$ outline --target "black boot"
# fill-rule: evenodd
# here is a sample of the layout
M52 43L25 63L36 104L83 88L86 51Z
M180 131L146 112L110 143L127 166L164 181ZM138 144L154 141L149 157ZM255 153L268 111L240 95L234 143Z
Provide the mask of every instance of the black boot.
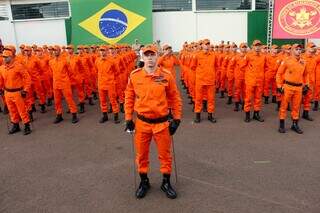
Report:
M278 131L281 133L285 133L286 132L285 129L285 120L284 119L280 119L279 127Z
M207 112L207 101L205 100L203 100L203 112Z
M224 91L221 91L220 94L220 98L224 98L225 96L224 95Z
M120 121L118 113L114 113L114 123L116 124L120 123Z
M215 93L218 94L219 92L219 88L216 88Z
M30 127L30 123L26 123L24 129L24 135L28 135L32 132Z
M217 122L215 118L214 118L212 113L208 113L208 120L212 123L216 123Z
M277 104L276 111L279 111L280 110L281 102L282 101L277 101Z
M74 124L78 122L79 120L77 116L77 113L72 113L72 123Z
M227 105L231 105L232 103L232 96L228 96L228 98Z
M163 181L161 187L161 189L164 193L165 191L166 196L171 199L175 199L177 197L177 193L176 192L172 187L170 181L170 174L163 174Z
M235 102L235 106L234 111L239 111L240 102L239 104L239 102Z
M58 114L56 117L56 118L54 122L54 124L57 124L63 121L63 119L62 114Z
M194 102L192 98L189 99L191 100L187 103L191 105L192 104L194 104Z
M32 110L28 112L30 121L33 122L34 120L33 115L33 111Z
M319 102L317 101L315 101L314 104L313 111L318 111L319 106Z
M0 108L0 113L3 112L1 106Z
M265 104L269 104L269 97L268 96L264 96L264 102Z
M292 123L291 130L292 130L299 134L303 134L303 132L298 125L298 120L293 120L293 125Z
M108 113L112 113L113 112L112 105L110 103Z
M150 184L149 180L147 176L147 174L144 174L140 173L141 182L140 183L138 189L137 189L135 194L138 199L144 198L145 197L147 193L150 188Z
M260 122L264 122L264 120L260 115L259 111L255 111L253 117L253 119L259 121Z
M200 123L201 119L201 114L200 113L196 113L196 117L194 121L196 123Z
M90 97L88 98L89 102L89 105L93 106L94 105L95 105L93 101L92 97Z
M52 101L53 99L52 98L48 98L47 102L47 106L52 106Z
M98 98L97 93L96 92L92 92L93 98L95 100L99 99Z
M32 112L36 112L36 109L35 104L32 104Z
M310 117L309 112L310 111L304 110L303 113L302 118L309 121L313 121L313 118Z
M102 117L99 121L99 123L106 123L104 122L108 121L108 113L107 112L103 112L103 116Z
M41 104L40 107L40 113L46 113L46 109L45 104Z
M272 103L277 103L276 98L276 96L272 96Z
M12 127L9 131L9 134L14 134L20 131L21 131L19 124L20 123L14 123L13 122Z
M291 111L290 103L289 102L287 109L287 111Z
M8 108L7 106L4 106L3 113L5 115L7 115L9 113Z
M85 103L80 103L79 108L79 113L82 114L85 112Z
M250 117L250 111L248 112L246 112L245 121L246 122L248 122L246 123L250 122L251 118Z
M120 103L120 112L122 113L126 112L124 110L124 103Z

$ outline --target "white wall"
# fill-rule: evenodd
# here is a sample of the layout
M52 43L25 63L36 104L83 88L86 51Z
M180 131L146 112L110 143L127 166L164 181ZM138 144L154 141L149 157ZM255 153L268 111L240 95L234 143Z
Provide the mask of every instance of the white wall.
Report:
M33 21L29 21L15 22L14 24L16 35L18 45L23 44L30 44L28 45L36 44L41 45L45 44L52 45L56 44L61 45L65 45L67 42L66 38L65 25L65 19L59 20L53 20Z
M161 40L162 45L163 44L167 43L171 45L175 51L179 50L185 41L192 42L201 39L208 38L215 43L219 42L221 40L229 40L238 43L247 41L247 12L229 12L225 13L217 12L204 13L182 12L157 12L153 14L153 40Z
M16 41L15 37L14 28L13 24L9 21L0 21L0 37L4 45L7 44L16 45Z

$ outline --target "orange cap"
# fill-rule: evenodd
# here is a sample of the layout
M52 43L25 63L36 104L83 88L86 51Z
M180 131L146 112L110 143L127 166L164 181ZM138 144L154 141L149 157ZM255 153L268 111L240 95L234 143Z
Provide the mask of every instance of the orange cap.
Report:
M14 55L16 53L16 49L15 46L11 45L6 45L4 48L4 50L8 50L13 52Z
M22 43L19 47L20 49L24 49L25 47L24 43L23 45Z
M240 46L240 48L248 48L247 44L245 43L241 43Z
M106 51L108 48L105 46L100 46L99 49L101 51Z
M32 48L29 46L24 46L26 47L22 50L27 51L32 51Z
M204 39L203 41L202 39L202 44L206 44L204 45L210 44L210 40L208 39Z
M143 53L145 53L149 51L155 53L159 52L158 51L157 48L153 45L148 45L142 49Z
M284 46L283 44L282 49L286 50L290 50L291 49L291 45L287 44L285 45Z
M48 49L48 46L47 45L43 45L42 48L44 49Z
M252 45L255 46L263 45L261 44L263 43L259 40L254 40Z
M55 51L60 50L61 50L60 46L56 45L54 45L53 48L53 50L57 50Z
M163 50L165 50L169 48L172 48L170 45L166 44L163 46Z
M278 49L279 48L278 45L273 45L272 44L271 49Z
M66 49L74 49L74 46L72 45L67 45Z
M291 48L294 49L298 48L302 48L304 47L300 44L295 43L297 44L293 44Z
M317 46L312 42L308 42L306 46L308 48L315 48Z
M41 52L44 50L40 47L36 47L38 48L34 51Z
M66 46L62 46L62 49L65 50L66 48Z
M12 51L8 50L4 50L2 54L3 57L12 57L14 55Z

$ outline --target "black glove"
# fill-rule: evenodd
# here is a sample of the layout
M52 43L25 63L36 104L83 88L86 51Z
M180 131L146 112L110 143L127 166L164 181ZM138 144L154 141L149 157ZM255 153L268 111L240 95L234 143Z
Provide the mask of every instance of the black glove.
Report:
M21 91L21 96L22 98L26 98L27 96L27 92L25 91Z
M171 121L170 121L169 125L169 129L170 135L174 135L180 124L180 120L176 119L175 119Z
M285 93L284 92L284 90L281 86L281 88L277 88L277 92L281 94Z
M4 95L4 91L2 90L0 90L0 96L3 96Z
M306 84L303 88L302 93L304 96L307 95L307 94L309 90L309 88Z
M126 126L125 131L128 131L133 132L135 128L135 125L133 121L131 120L127 120L126 122Z

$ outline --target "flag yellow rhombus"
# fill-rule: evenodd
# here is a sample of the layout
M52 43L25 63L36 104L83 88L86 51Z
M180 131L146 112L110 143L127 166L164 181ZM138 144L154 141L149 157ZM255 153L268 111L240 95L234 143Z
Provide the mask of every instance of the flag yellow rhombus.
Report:
M123 8L115 3L112 2L105 7L92 16L80 23L79 22L79 26L80 26L95 36L104 41L110 44L114 44L118 42L125 37L136 28L143 23L146 19L146 18ZM115 10L120 11L126 16L127 20L127 25L126 29L122 34L117 37L113 38L109 38L102 34L100 30L99 23L101 18L106 12L111 10Z

